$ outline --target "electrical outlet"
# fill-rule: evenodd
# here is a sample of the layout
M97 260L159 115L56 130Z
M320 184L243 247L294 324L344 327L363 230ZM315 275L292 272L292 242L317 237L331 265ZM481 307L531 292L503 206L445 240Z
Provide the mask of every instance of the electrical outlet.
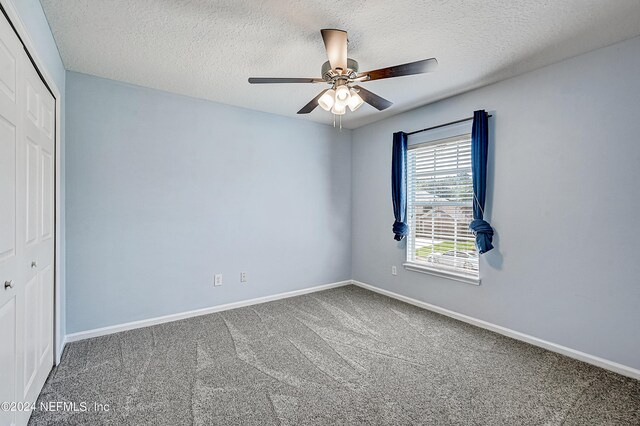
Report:
M221 274L215 274L214 279L214 286L221 286L223 282L223 275Z
M241 272L240 277L240 282L242 283L246 283L247 281L247 273L245 272Z
M395 275L393 276L397 275L397 269L395 265L391 267L391 271L392 275Z

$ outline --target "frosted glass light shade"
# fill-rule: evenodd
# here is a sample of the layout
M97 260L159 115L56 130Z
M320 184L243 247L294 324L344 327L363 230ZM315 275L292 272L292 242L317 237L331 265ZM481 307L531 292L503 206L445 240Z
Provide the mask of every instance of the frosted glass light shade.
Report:
M342 85L337 87L335 96L336 100L343 101L343 102L347 101L350 95L349 89L346 85Z
M330 111L335 102L335 92L333 89L329 89L319 98L318 103L320 107L327 111Z
M344 115L346 111L346 104L342 102L336 102L333 106L331 110L332 113L336 115Z
M351 95L348 104L349 109L353 112L357 110L364 102L362 98L357 94L355 90L351 89Z

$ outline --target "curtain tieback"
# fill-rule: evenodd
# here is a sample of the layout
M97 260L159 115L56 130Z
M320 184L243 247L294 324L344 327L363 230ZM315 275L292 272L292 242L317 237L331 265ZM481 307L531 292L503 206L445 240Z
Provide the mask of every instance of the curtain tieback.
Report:
M395 235L394 239L398 241L401 241L404 236L408 235L409 231L409 226L406 224L402 222L395 221L393 225L393 231Z
M470 223L469 227L473 234L479 238L477 239L482 239L482 241L478 241L477 244L480 254L482 254L492 249L493 247L491 243L494 232L492 228L488 222L482 219L475 219Z

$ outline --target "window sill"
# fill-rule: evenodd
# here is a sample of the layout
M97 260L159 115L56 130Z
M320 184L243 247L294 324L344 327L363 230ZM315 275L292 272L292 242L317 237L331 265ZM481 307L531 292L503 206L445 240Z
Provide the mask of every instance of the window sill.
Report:
M404 268L411 271L428 274L444 278L474 285L480 285L480 278L473 277L461 274L455 272L436 269L420 264L407 262L403 264Z

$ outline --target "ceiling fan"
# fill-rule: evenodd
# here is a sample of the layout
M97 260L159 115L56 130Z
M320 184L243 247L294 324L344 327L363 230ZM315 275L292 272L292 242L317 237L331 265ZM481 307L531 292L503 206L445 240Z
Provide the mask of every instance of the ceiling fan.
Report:
M381 111L391 106L391 102L365 89L357 84L369 81L425 73L435 70L438 64L436 59L432 58L395 66L359 73L358 62L347 57L347 50L348 40L346 31L334 29L322 29L321 33L329 60L323 64L321 71L322 78L248 78L249 83L254 84L287 83L327 83L332 87L324 90L296 113L301 114L307 114L313 111L318 105L325 110L340 116L346 113L346 108L355 111L365 102Z

